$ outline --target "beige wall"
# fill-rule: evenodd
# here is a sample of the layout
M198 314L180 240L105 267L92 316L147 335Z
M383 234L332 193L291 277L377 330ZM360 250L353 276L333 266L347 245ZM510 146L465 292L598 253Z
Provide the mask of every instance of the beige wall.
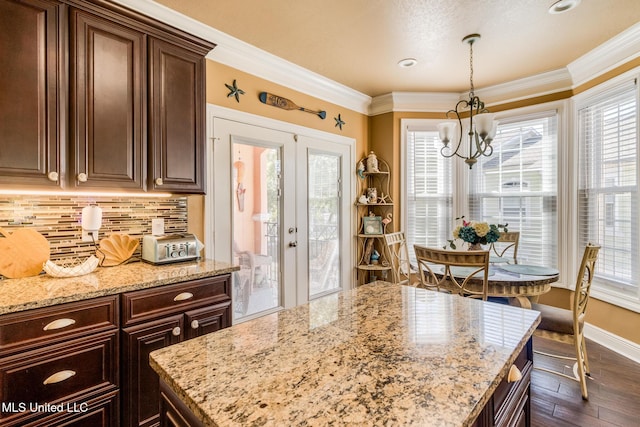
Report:
M356 140L355 156L357 160L366 154L368 134L368 116L310 96L221 64L208 60L206 84L207 88L207 103L319 130L352 138ZM188 196L188 230L196 235L200 240L204 242L204 196ZM328 114L324 120L312 114L299 111L289 111L260 103L258 96L260 92L269 92L289 99L298 105L313 110L324 110ZM225 84L231 85L235 79L238 88L243 90L246 94L240 96L240 102L235 101L235 97L228 97L229 91ZM339 115L345 123L341 130L337 127L335 118Z

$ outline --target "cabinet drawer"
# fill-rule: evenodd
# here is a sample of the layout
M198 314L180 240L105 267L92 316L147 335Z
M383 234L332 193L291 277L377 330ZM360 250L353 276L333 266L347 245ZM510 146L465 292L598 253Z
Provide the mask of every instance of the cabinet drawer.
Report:
M528 394L528 389L530 381L530 377L532 368L531 352L531 339L517 357L513 364L519 369L522 374L522 378L518 381L509 383L506 378L499 384L493 396L494 411L496 421L500 420L506 417L512 406L519 402L524 394Z
M119 315L116 295L107 297L58 305L50 307L4 315L0 317L0 355L8 354L17 350L22 351L44 345L50 345L61 339L68 339L88 334L117 328Z
M230 284L229 275L224 275L176 284L122 294L123 326L156 318L162 316L176 313L188 308L230 300Z
M108 427L120 425L118 421L119 415L119 393L116 389L109 391L103 391L96 397L91 398L87 400L74 402L64 402L63 407L68 407L71 412L64 412L60 413L56 412L47 414L43 416L41 413L16 414L19 417L2 419L1 426L6 427L99 427Z
M43 351L36 351L2 359L0 363L0 401L20 403L46 403L53 404L67 402L84 394L104 388L112 388L118 384L117 354L118 348L118 331L103 333L89 339L82 339L66 342ZM0 419L12 414L2 412Z

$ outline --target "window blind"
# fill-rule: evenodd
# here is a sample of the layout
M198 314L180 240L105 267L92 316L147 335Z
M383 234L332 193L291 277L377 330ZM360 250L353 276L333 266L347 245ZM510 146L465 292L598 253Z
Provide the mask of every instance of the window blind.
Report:
M414 244L435 247L443 246L451 236L453 187L452 182L453 178L452 163L450 159L446 159L440 155L441 144L437 130L409 130L407 132L406 185L406 206L407 224L405 228L410 257L415 262L415 255L412 248Z
M578 192L579 213L578 224L580 248L590 242L600 244L602 248L599 254L593 286L614 289L638 297L638 202L637 176L638 172L638 132L637 91L635 82L631 81L607 92L595 99L589 100L578 111L578 135L580 151L579 185Z
M494 150L490 157L480 157L469 175L469 212L465 218L486 221L492 224L508 224L509 231L520 231L520 238L518 252L518 261L523 264L557 266L557 114L554 110L533 116L515 117L499 123L497 133L492 143Z

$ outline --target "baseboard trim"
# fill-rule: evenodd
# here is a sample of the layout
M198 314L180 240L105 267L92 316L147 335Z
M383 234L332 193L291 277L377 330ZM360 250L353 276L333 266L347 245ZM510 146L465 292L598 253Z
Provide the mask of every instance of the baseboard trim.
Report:
M637 363L640 363L640 344L635 343L605 330L590 324L586 323L584 331L585 337L619 354L632 360Z

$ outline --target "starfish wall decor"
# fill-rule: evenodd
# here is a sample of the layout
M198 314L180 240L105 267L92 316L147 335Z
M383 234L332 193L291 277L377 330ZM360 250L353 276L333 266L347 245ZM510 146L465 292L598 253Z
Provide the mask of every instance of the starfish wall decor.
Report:
M246 93L241 89L237 87L237 84L235 78L232 85L226 84L225 82L225 85L230 92L227 95L227 97L232 97L233 95L238 103L240 102L240 95L242 95Z

